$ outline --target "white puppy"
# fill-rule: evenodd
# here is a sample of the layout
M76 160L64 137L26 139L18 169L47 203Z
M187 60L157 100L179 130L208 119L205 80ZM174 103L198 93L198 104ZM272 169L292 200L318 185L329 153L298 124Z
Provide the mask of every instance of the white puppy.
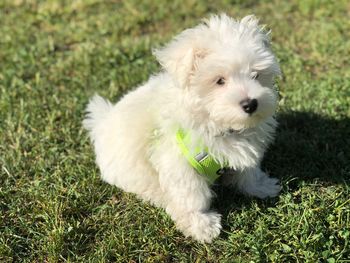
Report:
M271 178L259 168L265 149L273 138L276 122L273 117L277 102L277 95L273 87L274 78L280 71L278 63L270 49L268 33L260 26L255 16L248 16L239 21L224 15L213 16L200 25L182 32L174 40L164 47L154 52L164 71L153 77L146 83L126 95L114 106L97 95L92 99L87 108L88 115L83 124L88 129L95 148L97 161L103 180L128 192L135 193L141 198L165 209L183 233L202 242L210 242L221 232L220 214L209 210L213 194L210 188L211 184L219 175L223 175L224 182L231 184L244 193L261 198L277 195L280 189L277 179ZM226 168L218 171L217 166Z

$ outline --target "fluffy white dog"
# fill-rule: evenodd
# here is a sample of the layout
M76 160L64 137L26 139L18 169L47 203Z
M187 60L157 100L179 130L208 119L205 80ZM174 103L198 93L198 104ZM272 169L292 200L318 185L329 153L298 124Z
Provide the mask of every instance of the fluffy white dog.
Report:
M266 147L273 139L276 123L273 117L277 103L277 94L273 87L274 77L280 73L279 66L270 48L268 32L258 25L258 20L253 16L248 16L238 21L223 14L219 16L214 16L195 27L184 31L166 46L153 52L165 71L150 78L148 82L126 95L115 105L97 96L93 97L87 108L88 115L83 124L88 129L95 148L97 161L103 180L128 192L135 193L141 198L165 209L183 233L202 242L210 242L220 234L220 214L209 210L213 194L210 188L212 182L222 174L224 183L232 185L245 194L262 198L276 196L280 190L278 180L270 177L259 168Z

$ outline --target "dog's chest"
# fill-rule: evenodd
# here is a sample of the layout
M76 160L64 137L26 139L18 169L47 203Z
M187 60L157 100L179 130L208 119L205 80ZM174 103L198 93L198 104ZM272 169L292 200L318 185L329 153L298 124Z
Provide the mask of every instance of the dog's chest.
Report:
M210 148L212 153L216 158L220 160L224 160L228 163L230 167L237 169L243 169L249 167L255 166L259 164L263 156L265 150L270 140L269 136L256 130L252 130L241 133L231 133L216 137L213 141Z

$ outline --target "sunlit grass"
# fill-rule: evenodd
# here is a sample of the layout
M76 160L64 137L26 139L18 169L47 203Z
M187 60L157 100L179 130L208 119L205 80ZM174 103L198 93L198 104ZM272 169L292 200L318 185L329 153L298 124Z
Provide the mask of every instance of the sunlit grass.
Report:
M265 262L345 262L350 259L349 241L350 217L349 189L350 169L350 71L349 62L350 38L349 5L347 1L224 1L209 3L205 1L100 1L96 0L64 1L15 1L5 0L0 3L0 262L51 262L63 261L76 262ZM212 206L223 214L223 233L212 245L202 245L182 236L163 210L141 202L134 197L102 182L94 160L93 150L81 125L87 100L96 92L114 101L130 89L147 80L159 67L151 54L151 49L161 45L185 28L197 24L203 16L224 11L238 18L254 12L272 31L273 47L281 63L283 77L277 82L281 97L278 117L280 124L275 143L266 155L263 165L272 175L282 180L283 190L278 198L263 201L244 197L220 186L215 187L217 196Z

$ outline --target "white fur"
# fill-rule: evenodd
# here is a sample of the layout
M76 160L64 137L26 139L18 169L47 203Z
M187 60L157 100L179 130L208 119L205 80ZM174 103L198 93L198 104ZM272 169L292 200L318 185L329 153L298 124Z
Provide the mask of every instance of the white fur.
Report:
M234 185L244 193L261 198L277 195L280 189L277 179L270 178L259 168L265 149L273 138L276 123L272 116L275 112L277 97L273 85L274 78L279 72L279 66L269 47L269 38L254 16L249 16L237 21L225 15L212 17L196 27L184 31L165 47L153 52L165 70L152 78L146 83L126 95L114 106L98 96L93 97L87 108L88 115L83 124L88 129L95 148L97 163L100 168L103 180L129 192L136 193L139 197L165 209L173 219L180 230L187 236L191 236L202 242L210 242L221 232L220 215L209 210L212 193L206 179L197 173L181 153L175 139L176 130L180 127L191 132L194 146L198 140L204 141L208 147L210 154L223 164L226 160L231 168L236 170L235 174L225 178L225 182ZM258 99L258 110L251 115L243 112L240 102L248 97ZM225 84L220 86L215 82L221 77L225 79ZM258 79L251 79L256 72L260 73Z

